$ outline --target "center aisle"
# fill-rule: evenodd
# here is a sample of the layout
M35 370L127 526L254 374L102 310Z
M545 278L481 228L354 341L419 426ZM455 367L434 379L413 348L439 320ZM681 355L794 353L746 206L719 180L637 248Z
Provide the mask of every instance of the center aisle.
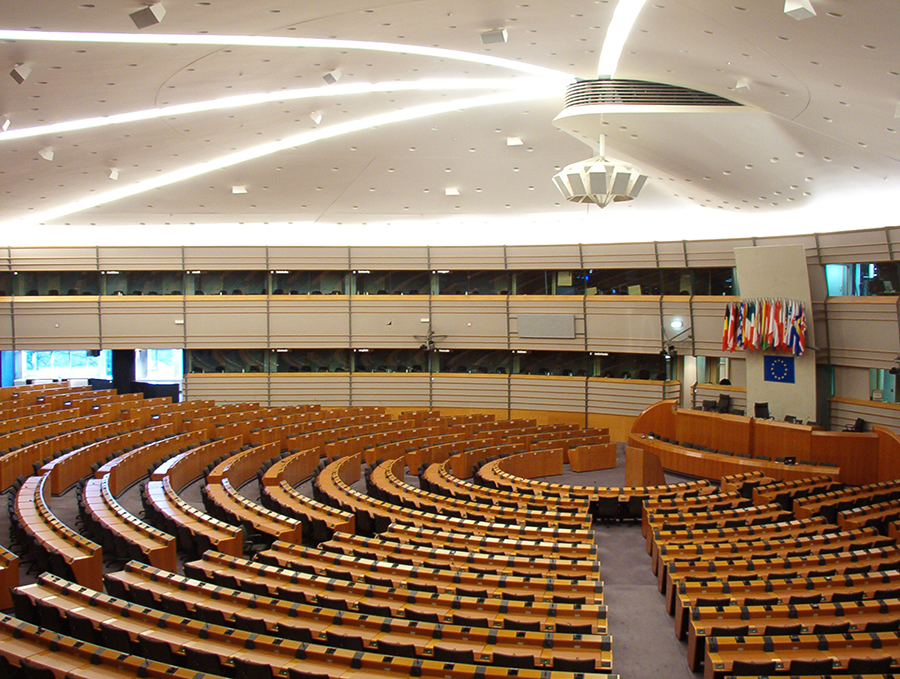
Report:
M650 567L650 559L646 552L639 524L629 523L596 524L594 530L604 589L604 602L608 608L609 632L613 637L613 671L625 679L660 677L675 679L695 679L703 674L691 672L686 663L686 643L678 641L674 636L673 619L667 614Z

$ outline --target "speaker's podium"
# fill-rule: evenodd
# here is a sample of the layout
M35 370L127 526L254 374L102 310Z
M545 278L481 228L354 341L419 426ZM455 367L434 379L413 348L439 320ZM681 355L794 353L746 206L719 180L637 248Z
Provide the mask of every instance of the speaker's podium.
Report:
M665 485L666 481L659 457L654 454L632 446L626 446L625 487L635 487Z

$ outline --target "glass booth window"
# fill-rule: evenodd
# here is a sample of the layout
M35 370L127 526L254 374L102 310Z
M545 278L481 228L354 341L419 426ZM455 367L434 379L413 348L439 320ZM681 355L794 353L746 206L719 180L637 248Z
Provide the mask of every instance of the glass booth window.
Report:
M495 374L509 374L512 362L509 351L487 350L467 350L437 349L434 353L436 363L435 370L439 372L450 373Z
M378 271L358 270L354 272L355 288L355 294L360 295L428 295L430 291L430 275L428 271Z
M896 263L892 262L878 263L830 264L825 266L826 282L829 296L875 296L900 294L900 269Z
M527 375L572 376L586 377L592 374L592 367L590 357L582 352L566 352L522 350L513 352L512 356L515 374Z
M7 271L0 271L0 297L4 297L14 295L15 293L14 285L16 277L13 272Z
M255 373L268 372L268 364L267 360L269 351L262 349L241 349L211 350L195 349L188 352L188 372L193 373Z
M183 350L177 349L148 349L146 350L135 350L135 372L137 381L150 382L180 382L183 377Z
M343 271L299 271L277 270L272 272L272 295L313 295L346 294L346 282L347 274Z
M451 295L508 295L510 288L510 274L502 270L472 271L447 271L437 270L436 294Z
M63 295L67 296L84 295L100 295L99 271L24 271L16 273L16 294L27 296L52 296Z
M276 349L271 351L270 362L270 371L281 373L312 373L335 372L348 372L350 365L349 350L343 349Z
M84 351L68 350L54 350L50 351L15 351L15 378L20 379L58 380L79 379L112 379L112 352L108 350L88 350Z
M594 374L606 378L650 380L658 380L662 381L667 379L667 373L665 357L661 354L640 354L596 352L592 354L595 360Z
M379 372L390 373L427 372L427 351L420 349L354 349L352 355L352 370L356 372Z
M188 285L187 294L200 295L266 295L268 288L268 271L189 271L187 279Z
M180 271L103 271L102 275L103 285L103 294L116 296L125 295L133 296L144 295L182 295L184 286L184 274Z

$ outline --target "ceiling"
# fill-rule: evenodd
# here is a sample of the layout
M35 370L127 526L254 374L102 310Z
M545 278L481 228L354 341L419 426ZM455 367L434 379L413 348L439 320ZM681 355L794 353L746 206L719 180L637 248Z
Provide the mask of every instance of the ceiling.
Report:
M636 201L600 208L565 203L550 180L562 166L593 156L596 151L555 125L568 81L596 77L599 52L615 6L615 0L303 0L164 0L166 14L161 24L138 30L128 16L142 4L115 0L0 0L0 30L118 33L107 42L8 39L0 41L0 111L11 123L0 137L0 243L11 245L70 244L350 244L555 243L685 239L872 228L896 223L891 199L900 187L900 42L900 4L893 0L813 0L818 15L799 22L782 14L783 0L647 0L627 41L615 77L668 83L721 95L744 106L712 113L608 113L581 129L592 139L599 130L607 134L607 155L637 164L651 178ZM192 113L173 111L140 121L14 138L31 127L244 95L276 93L261 103ZM327 40L314 46L262 45L235 36ZM508 43L482 44L481 32L506 27ZM399 53L328 40L380 42L398 46ZM18 62L32 69L21 85L5 74ZM342 72L337 84L327 85L322 76L337 68ZM505 59L497 63L474 63L469 56ZM376 82L382 91L348 92ZM127 43L169 35L158 44ZM183 44L186 35L212 44ZM52 148L49 162L38 153Z

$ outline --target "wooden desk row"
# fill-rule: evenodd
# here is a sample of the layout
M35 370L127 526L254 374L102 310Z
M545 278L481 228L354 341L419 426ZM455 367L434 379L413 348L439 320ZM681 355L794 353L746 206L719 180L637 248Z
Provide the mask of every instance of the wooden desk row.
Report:
M475 572L497 575L505 573L522 577L542 576L570 580L578 580L582 578L599 579L600 563L589 554L583 559L559 559L515 554L513 550L506 550L496 553L482 551L476 547L470 550L463 545L455 545L451 547L439 547L430 542L404 542L389 539L385 533L375 537L368 537L343 533L319 545L320 549L335 553L376 559L409 562L416 566L453 569L465 568Z
M206 622L299 641L329 645L329 636L342 635L361 639L365 648L373 648L386 641L411 645L417 657L430 657L434 643L444 640L462 648L472 650L476 663L489 662L494 651L510 654L528 652L543 656L545 649L554 649L554 661L570 653L602 647L606 628L605 608L595 623L582 625L584 632L576 633L557 630L546 632L488 626L488 619L471 618L476 624L468 624L466 615L455 615L453 624L434 623L387 616L375 606L356 611L338 611L313 604L285 600L241 591L166 572L140 569L132 562L125 571L110 574L107 578L108 589L116 597L139 605ZM60 589L59 585L41 577L40 584ZM64 592L73 589L63 582ZM593 670L595 666L592 660L586 669Z
M342 555L317 549L278 541L270 549L260 553L257 559L268 563L326 577L335 577L358 583L365 582L367 577L386 578L396 588L418 589L424 592L426 587L433 587L437 591L457 594L479 592L478 598L513 596L524 600L530 597L536 600L559 602L579 600L583 603L601 602L603 589L599 579L586 578L561 582L549 576L533 576L497 575L460 569L434 568L350 555Z
M143 496L145 512L154 524L162 527L167 532L176 536L178 548L189 553L199 554L209 547L228 554L241 555L243 550L243 529L222 522L202 512L180 498L172 488L169 478L165 477L162 481L151 480L147 482Z
M190 577L232 588L293 601L308 602L340 610L358 610L360 603L388 607L391 612L387 616L438 623L452 623L454 614L470 615L495 620L489 626L503 626L503 620L517 621L519 630L531 624L549 631L559 622L575 625L592 624L601 614L602 602L587 604L573 604L493 598L462 597L439 593L395 589L387 582L376 585L365 583L356 584L345 580L319 576L208 551L202 559L185 565L185 573Z
M587 514L575 514L568 512L557 512L551 507L534 510L526 508L508 507L499 504L475 503L465 500L460 500L428 492L405 483L404 475L406 464L404 457L381 463L374 469L369 477L372 487L370 494L377 495L379 491L399 505L421 510L425 507L435 508L439 514L448 515L453 512L469 519L471 514L489 521L509 520L522 524L554 526L571 529L590 529L591 517Z
M502 663L510 661L489 644L476 659L484 663L483 655L488 655L494 667L474 667L475 655L470 641L458 645L451 639L433 638L427 645L434 659L408 658L385 653L379 642L403 643L408 637L385 630L374 639L371 647L353 648L348 636L325 630L327 645L317 639L310 642L280 637L175 615L125 602L96 592L64 592L43 583L20 589L21 594L36 606L56 608L60 616L83 635L101 635L120 650L163 658L174 666L190 666L198 659L219 661L216 674L247 671L242 663L247 661L269 668L269 673L280 675L291 668L331 676L361 676L363 669L367 676L396 676L397 672L407 672L403 676L448 676L452 679L475 676L501 676ZM544 670L550 669L555 658L593 659L591 655L599 655L599 663L608 666L612 663L608 637L596 637L599 641L588 649L547 649L537 646L533 650L523 647L519 653ZM440 661L441 650L469 659L448 665ZM537 674L524 669L515 674L537 679ZM258 608L248 608L248 613L255 614ZM583 645L593 640L588 636Z
M123 508L112 494L108 482L109 476L98 479L90 479L85 485L83 491L84 508L94 526L109 535L113 543L120 540L135 547L149 564L173 571L177 570L176 540L174 536L163 532L141 520Z
M654 575L664 578L669 563L678 563L684 561L695 562L699 559L772 557L779 556L788 557L847 551L853 548L869 549L894 545L895 541L880 535L875 529L865 528L810 536L798 537L793 536L781 537L776 536L764 539L684 542L669 542L660 546Z
M316 487L335 504L346 511L354 511L357 516L357 528L361 529L360 522L363 513L379 517L384 521L384 526L379 526L383 531L392 521L399 521L419 526L426 526L448 531L534 540L575 543L593 540L591 534L587 531L538 528L513 524L500 524L449 517L445 517L395 506L375 499L354 490L349 486L360 478L360 464L359 455L334 461L316 477Z
M688 621L694 607L714 606L751 606L760 601L775 604L799 604L894 598L900 597L900 571L874 571L862 574L790 578L782 580L752 580L685 582L679 584L675 602L674 621L675 635L682 639L687 631Z
M30 477L22 484L15 498L14 509L17 523L34 549L43 551L48 557L52 571L64 567L70 569L77 582L93 588L102 588L102 565L101 546L85 538L61 522L53 513L48 505L49 489L49 480L47 475ZM54 564L54 559L60 560Z
M836 518L836 512L863 504L872 504L896 498L900 493L900 479L851 487L796 500L794 510L797 518L804 518L818 514L822 514L834 522ZM826 510L830 508L831 516Z
M791 605L782 604L749 606L703 607L693 608L688 629L688 666L697 672L703 660L707 636L748 636L786 634L797 637L808 635L886 631L891 627L900 628L900 599L873 599L872 600Z

